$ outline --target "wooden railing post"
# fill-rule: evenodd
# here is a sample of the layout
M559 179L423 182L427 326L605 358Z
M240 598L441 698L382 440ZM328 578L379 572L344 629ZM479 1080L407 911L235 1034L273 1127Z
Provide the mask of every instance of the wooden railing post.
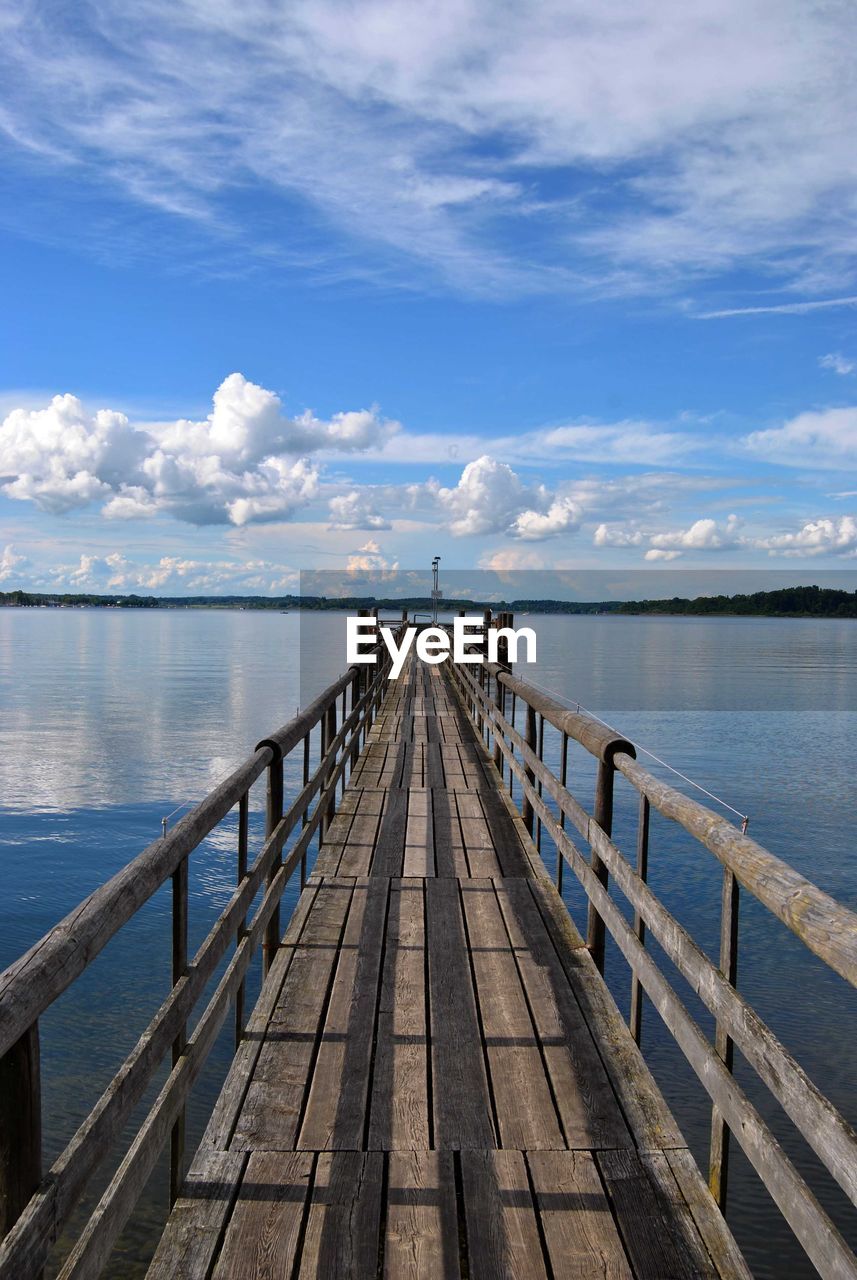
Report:
M305 788L309 780L310 772L311 734L309 729L303 738L302 747L303 760L302 765L302 784ZM301 859L300 870L300 883L301 893L306 886L307 872L307 856L305 851ZM309 823L309 806L302 812L301 823L302 829Z
M637 873L643 882L647 882L650 811L650 803L646 795L641 793L639 809L637 846ZM637 973L633 970L632 977L629 1025L633 1037L638 1046L641 1042L642 1002L642 988ZM639 911L635 909L634 918L634 930L642 945L645 941L645 923Z
M352 739L353 745L350 753L349 766L349 777L352 773L359 757L360 747L360 731L359 725L352 730ZM360 699L360 675L362 668L358 666L351 683L351 702L350 713L354 714Z
M34 1022L0 1060L0 1241L5 1237L17 1221L41 1181L41 1109L40 1054L38 1022Z
M720 951L719 967L723 975L734 988L737 982L738 961L739 883L729 867L723 867ZM709 1169L709 1188L720 1209L725 1212L727 1192L730 1132L717 1105L712 1107ZM731 1075L733 1068L733 1042L719 1019L715 1033L715 1049Z
M500 745L500 739L503 733L499 727L495 727L495 742L493 758L495 766L498 770L502 781L505 761ZM500 715L506 718L506 689L500 679L498 674L495 678L495 698Z
M499 665L503 666L506 670L511 670L511 666L509 660L509 650L508 637L501 635L498 638L498 646L497 655ZM511 628L513 624L513 615L509 612L501 612L499 615L499 626L501 630Z
M323 721L324 726L322 754L326 755L337 734L337 713L335 699L326 712ZM322 840L334 816L336 807L335 794L331 794L330 798L326 801L320 827L320 835ZM326 789L334 772L335 762L332 762L322 785Z
M536 711L527 704L525 726L525 740L527 745L533 753L537 753L537 732ZM534 811L532 803L524 789L522 800L522 813L524 822L531 837L534 832ZM535 779L535 774L533 769L525 763L525 775L528 783L533 786Z
M615 771L611 755L605 755L599 762L597 771L593 817L595 822L608 836L612 834L613 795ZM605 953L605 924L595 905L590 901L588 907L587 945L598 970L603 974ZM608 869L593 847L591 854L591 866L602 885L606 886L608 882Z
M560 782L563 787L567 787L568 769L568 749L569 737L567 732L563 731L561 743ZM557 847L556 885L558 894L562 895L563 883L564 858L561 849ZM560 805L560 829L565 830L566 816L565 807Z
M272 835L283 816L283 760L278 751L277 758L272 761L268 768L267 779L266 818L266 839ZM272 914L266 929L263 947L263 973L267 975L276 955L280 940L280 908L278 903ZM275 878L282 863L281 852L273 861L268 874L266 883L269 887Z
M248 861L249 808L249 792L243 795L239 802L238 849L237 850L237 882L239 886L247 873ZM236 1050L242 1041L244 1029L246 983L242 980L236 993L235 1008L235 1044ZM246 917L239 923L236 939L237 946L246 935Z
M188 857L183 857L172 876L172 986L176 985L187 972L188 947ZM186 1111L183 1107L171 1130L170 1157L170 1206L176 1201L183 1178L183 1170L185 1143ZM176 1066L185 1050L187 1042L187 1029L184 1023L172 1044L172 1067Z

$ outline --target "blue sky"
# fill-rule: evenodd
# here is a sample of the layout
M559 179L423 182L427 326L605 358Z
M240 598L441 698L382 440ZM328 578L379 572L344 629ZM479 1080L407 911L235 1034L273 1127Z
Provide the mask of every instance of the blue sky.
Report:
M300 569L420 567L436 552L455 568L771 568L809 581L823 569L852 567L857 550L857 85L851 72L857 14L852 4L732 0L511 4L482 0L269 3L192 0L47 4L0 1L0 240L4 301L0 329L0 583L5 587L193 592L293 590Z

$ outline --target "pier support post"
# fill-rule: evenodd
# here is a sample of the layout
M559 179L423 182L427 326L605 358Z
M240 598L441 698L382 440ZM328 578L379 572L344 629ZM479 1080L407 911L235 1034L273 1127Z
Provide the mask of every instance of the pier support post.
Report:
M613 794L615 771L611 754L605 754L598 764L593 815L594 820L607 836L612 835ZM605 953L605 924L594 905L590 900L588 911L587 946L599 972L603 974ZM593 848L591 854L591 866L602 885L608 886L608 869Z
M283 757L278 753L278 757L268 767L266 814L266 839L272 835L283 816ZM263 972L266 977L276 955L280 940L280 908L277 904L266 929L263 950ZM277 874L282 863L282 855L278 854L271 866L266 882L269 887Z
M723 975L734 988L737 982L738 961L739 884L732 870L725 866L723 872L719 968ZM730 1132L719 1109L712 1106L709 1169L709 1185L711 1192L721 1211L725 1212L726 1204L729 1158ZM715 1048L730 1073L733 1069L733 1042L722 1023L718 1020L715 1033Z
M537 731L536 712L529 704L526 709L525 740L527 745L533 753L537 753ZM525 790L522 799L522 815L529 834L532 838L534 832L534 808ZM535 774L532 768L525 764L525 775L528 783L533 786L535 782Z
M0 1240L5 1237L17 1221L41 1179L41 1101L39 1029L36 1021L7 1052L0 1060Z
M334 701L325 714L323 725L322 754L326 755L337 734L337 715L336 702ZM335 789L326 803L320 825L320 836L322 841L335 814L336 804ZM322 785L326 789L330 784L335 768L335 759L331 764Z
M188 859L184 856L172 876L172 986L176 985L187 972L188 950ZM183 1178L186 1119L186 1113L183 1107L172 1128L170 1148L170 1207L175 1204ZM172 1046L172 1066L176 1066L185 1050L187 1042L187 1027L183 1024Z

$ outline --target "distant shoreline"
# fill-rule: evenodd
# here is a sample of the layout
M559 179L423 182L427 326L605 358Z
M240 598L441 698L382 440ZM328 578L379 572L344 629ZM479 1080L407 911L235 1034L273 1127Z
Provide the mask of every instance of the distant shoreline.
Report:
M480 601L452 598L442 601L442 610L446 613L464 608L469 611L506 610L518 615L714 617L857 618L857 593L809 585L749 594L724 595L630 601L600 601L588 602L549 600ZM376 607L382 612L431 613L432 603L428 597L396 598L357 597L237 596L164 597L129 595L98 595L87 593L41 593L13 591L0 593L0 607L27 608L192 609L275 612L351 611Z

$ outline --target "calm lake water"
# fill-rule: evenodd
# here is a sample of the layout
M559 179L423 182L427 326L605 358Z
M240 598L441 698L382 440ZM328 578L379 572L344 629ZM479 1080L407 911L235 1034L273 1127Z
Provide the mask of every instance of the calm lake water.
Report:
M0 969L13 960L85 896L160 834L162 817L200 798L266 735L344 668L344 616L247 612L47 610L0 609L0 847L4 891L0 899ZM841 901L857 908L857 860L854 855L854 746L857 729L857 624L846 621L584 617L532 617L539 639L539 663L519 674L603 717L750 816L750 834ZM42 1020L45 1163L61 1150L169 989L169 896L161 891ZM739 986L817 1082L854 1123L857 1118L852 1028L857 998L759 907L742 903ZM649 874L653 887L712 956L717 952L720 864L664 823L653 823ZM814 1275L737 1148L731 1174L729 1220L757 1276ZM644 1026L645 1053L697 1156L704 1161L710 1115L701 1087L647 1005ZM191 946L200 941L231 893L235 875L234 834L227 824L191 860ZM106 1273L117 1278L142 1275L166 1207L164 1164L158 1170ZM736 1074L825 1204L857 1244L842 1197L739 1060ZM189 1121L191 1142L197 1139L230 1059L231 1039L228 1026L194 1095ZM636 806L623 783L617 794L616 834L620 844L633 850ZM615 951L609 951L607 976L622 1010L628 1011L628 973ZM591 799L592 764L573 754L571 775L582 799ZM579 923L584 907L567 871L567 901ZM679 991L705 1028L711 1023L679 978ZM253 837L260 837L262 813L252 813ZM661 767L642 757L655 774L669 777Z

